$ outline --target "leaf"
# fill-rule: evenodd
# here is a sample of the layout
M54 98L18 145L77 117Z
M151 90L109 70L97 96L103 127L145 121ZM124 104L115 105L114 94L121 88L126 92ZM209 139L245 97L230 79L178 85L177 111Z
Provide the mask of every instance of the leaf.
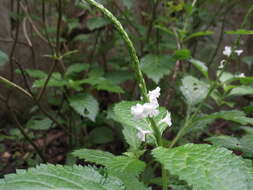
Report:
M152 130L149 123L146 119L142 119L138 120L134 119L134 118L131 113L131 107L137 104L137 102L126 101L122 101L114 106L114 112L116 120L122 124L125 131L126 132L123 134L131 134L134 132L132 131L128 133L126 131L127 130L132 130L132 128L135 128L136 129L134 137L137 138L137 134L138 128L142 129L143 130L147 130L152 131ZM166 116L166 109L162 107L160 107L159 112L160 110L160 114L154 118L155 122L157 123ZM168 126L165 124L163 123L159 125L160 132L163 133L163 132ZM154 139L155 139L152 135L152 138L147 138L147 141L152 144L154 143ZM137 146L140 143L139 140L135 143L139 143L135 145ZM125 137L126 139L132 137Z
M107 19L103 17L95 17L88 19L87 23L87 27L91 30L97 29L105 26L109 23Z
M89 138L92 143L97 144L105 144L110 142L114 140L114 136L112 130L106 127L102 127L98 128L98 127L94 129L89 133Z
M132 175L133 176L137 176L143 171L145 167L145 163L135 158L124 156L114 156L113 154L99 150L85 149L81 149L73 152L72 154L77 157L81 159L84 159L89 162L93 162L97 164L105 166L109 171L115 174L117 173L128 174Z
M172 62L172 60L170 56L160 55L154 55L150 54L148 55L147 55L141 59L141 70L146 74L148 78L152 79L154 82L158 84L161 79L166 75L169 75L171 71L170 70Z
M253 34L253 30L237 29L239 30L228 31L224 32L231 35L252 35Z
M208 68L205 64L205 63L195 59L190 59L189 62L193 64L207 79L208 77Z
M181 50L176 50L173 56L174 59L177 60L186 60L191 58L191 53L189 49L179 49Z
M215 32L211 31L203 31L199 32L196 32L189 35L184 41L186 41L193 38L207 36L211 35Z
M4 66L9 60L9 58L4 52L0 51L0 67Z
M237 110L230 110L228 111L222 111L207 115L200 118L197 120L214 119L223 119L239 123L243 125L249 124L253 124L253 118L250 118L246 117L245 113L241 111Z
M26 127L30 129L37 130L46 130L50 129L53 125L54 126L51 120L47 118L39 120L35 119L32 119L27 122Z
M230 149L232 149L237 150L241 148L241 143L237 138L229 136L213 136L215 137L210 137L204 140L210 142L214 145L224 147Z
M88 94L76 94L78 95L71 96L69 99L71 107L73 107L74 110L81 115L81 116L86 117L93 121L95 121L95 119L97 115L99 110L99 106L97 101L92 95Z
M199 80L194 77L190 76L185 76L182 80L182 84L180 88L180 89L183 94L185 98L187 103L190 105L195 105L201 102L207 95L209 89L209 85Z
M73 64L68 67L66 73L66 75L70 75L74 74L79 73L88 69L89 67L89 65L87 64L80 64L82 63L78 64L77 62L77 64Z
M47 85L47 87L62 87L66 85L67 85L67 81L63 79L60 73L56 72L54 73L53 73ZM45 78L34 81L33 86L33 88L39 88L43 87L46 81L47 76L46 78L45 76Z
M245 161L243 159L232 154L232 152L224 148L219 148L214 146L203 144L186 144L186 145L171 149L167 149L162 147L158 147L152 151L153 156L160 162L169 170L172 175L180 176L178 177L182 180L184 180L195 190L250 190L253 188L252 183L252 168L249 168Z
M241 151L245 154L242 155L246 157L251 157L252 159L253 155L253 135L251 134L246 134L248 135L244 135L240 140L242 149L241 147Z
M44 72L40 70L32 69L27 69L25 70L27 74L31 77L35 78L42 79L47 77L47 74Z
M31 168L27 170L17 170L17 174L10 174L5 176L5 179L0 179L0 190L47 190L121 190L126 189L122 183L118 178L111 176L102 176L95 168L89 167L84 167L75 165L73 166L67 166L53 165L49 164L47 165L40 165L35 168Z
M237 96L252 95L253 93L253 86L241 86L234 88L230 91L229 96Z
M132 127L128 126L130 127L124 127L122 132L126 141L130 146L130 150L134 151L139 149L139 148L141 144L141 142L139 138L137 138L137 132L138 132L136 128Z

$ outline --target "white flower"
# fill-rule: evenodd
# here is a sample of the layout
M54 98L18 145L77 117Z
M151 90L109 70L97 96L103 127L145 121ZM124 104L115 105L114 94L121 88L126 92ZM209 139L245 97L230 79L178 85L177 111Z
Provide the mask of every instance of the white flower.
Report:
M136 119L142 119L146 117L144 114L144 110L143 105L139 104L136 105L131 107L131 113L134 117Z
M237 76L237 77L242 78L246 77L245 76L245 75L246 74L242 73L238 75Z
M167 124L169 127L172 125L171 117L171 113L167 111L166 115L163 119L159 121L159 124L163 123Z
M143 106L143 112L146 117L153 117L158 115L159 113L159 109L158 111L159 104L155 102L151 103L145 103Z
M235 50L235 52L239 57L243 52L243 50Z
M147 135L153 133L151 131L147 130L143 130L139 128L137 128L138 130L137 137L143 142L145 142L146 136Z
M225 50L224 48L223 53L224 55L229 57L232 53L232 48L229 46L225 46Z
M157 87L157 88L153 90L148 92L148 97L150 102L157 102L157 100L160 95L160 87Z
M223 69L224 67L225 62L227 61L223 60L220 62L220 64L218 68L219 69Z

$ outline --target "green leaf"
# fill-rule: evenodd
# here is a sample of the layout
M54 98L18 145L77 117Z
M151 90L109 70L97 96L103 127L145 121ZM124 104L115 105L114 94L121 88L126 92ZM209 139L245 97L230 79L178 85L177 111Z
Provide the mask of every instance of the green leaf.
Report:
M241 148L241 143L237 138L229 136L213 136L215 137L210 137L204 140L210 142L214 145L224 147L230 149L232 149L237 150Z
M214 119L223 119L239 123L243 125L249 124L253 124L253 118L250 118L246 117L245 113L241 111L237 110L230 110L228 111L222 111L207 115L200 118L197 120Z
M71 96L69 99L71 107L78 113L82 116L84 117L88 117L90 120L95 121L95 119L97 115L99 110L99 106L97 101L92 95L88 94L76 94L78 95Z
M51 120L47 118L41 120L33 119L29 120L26 125L27 128L35 130L47 130L54 126Z
M47 74L44 72L40 70L32 69L27 69L25 70L27 74L31 77L35 78L42 79L47 77Z
M195 59L190 59L189 62L193 64L207 79L208 77L208 68L205 64L205 63Z
M253 34L253 30L237 29L239 30L228 31L224 32L231 35L252 35Z
M73 152L73 155L81 159L84 159L89 162L93 162L97 164L105 166L109 171L115 174L118 173L126 174L130 174L133 176L137 176L143 171L145 167L145 163L135 158L124 156L114 156L113 154L99 150L85 149L81 149Z
M159 82L165 75L169 75L171 71L170 70L171 67L173 63L172 64L172 60L170 56L160 55L154 55L150 54L148 55L147 55L141 59L141 70L146 74L148 78L152 79L155 83L159 83Z
M211 35L215 32L211 31L203 31L199 32L196 32L189 35L184 41L186 41L193 38L207 36Z
M60 73L56 72L54 73L53 73L47 85L47 87L62 87L66 85L67 85L67 81L65 81L62 77ZM33 86L33 88L39 88L43 87L46 81L47 76L46 78L45 76L45 78L34 81Z
M189 49L179 49L181 50L176 50L173 56L174 59L179 60L186 60L191 58L191 53Z
M0 51L0 67L5 65L9 60L8 56L4 53L5 52Z
M251 157L252 159L253 155L253 135L251 134L246 134L248 135L244 135L240 140L241 144L241 150L244 154L242 155L245 157Z
M252 95L253 93L253 86L241 86L234 88L230 91L229 96L237 96Z
M92 143L95 144L105 144L110 142L114 140L114 136L112 130L106 127L98 127L94 129L89 133L89 138Z
M121 123L123 125L125 132L124 134L131 134L135 132L131 129L133 128L137 129L135 130L136 134L135 133L134 137L137 138L137 134L138 128L142 129L143 130L147 130L152 131L152 130L149 123L146 119L142 119L138 120L134 119L134 118L131 113L131 107L137 104L139 102L123 101L115 105L114 110L115 117L117 121ZM159 108L160 114L154 118L155 122L158 123L159 123L159 121L165 117L166 113L166 109L162 107ZM163 133L163 132L168 126L165 124L163 123L159 125L160 132ZM152 138L147 138L148 143L149 143L153 144L155 139L153 135L152 134ZM132 131L127 133L126 130L132 130ZM138 139L136 146L140 143ZM133 137L124 137L127 139L131 138ZM150 134L148 137L151 136Z
M79 73L88 69L89 67L89 65L87 64L83 64L79 63L81 64L73 64L68 67L66 73L66 75L70 75L74 74Z
M200 103L207 95L209 89L209 85L204 82L199 80L194 77L190 76L185 76L182 80L182 85L180 88L180 89L183 94L185 98L187 103L190 105L194 105Z
M75 165L73 166L67 166L53 165L50 164L46 165L40 165L35 168L31 168L26 171L24 170L17 170L17 174L10 174L5 176L5 179L0 179L0 190L62 190L124 190L125 188L120 179L112 176L102 176L95 168L89 167L84 167Z
M152 153L156 159L164 165L166 169L168 169L172 175L180 176L178 177L182 180L184 180L195 190L250 190L253 188L252 183L253 176L252 175L252 168L249 168L245 161L241 158L237 156L232 154L232 152L224 148L219 148L214 146L203 144L186 144L186 145L171 149L167 149L162 147L159 147L153 150Z
M91 30L97 29L105 26L109 23L107 19L103 17L95 17L88 19L87 23L87 27Z

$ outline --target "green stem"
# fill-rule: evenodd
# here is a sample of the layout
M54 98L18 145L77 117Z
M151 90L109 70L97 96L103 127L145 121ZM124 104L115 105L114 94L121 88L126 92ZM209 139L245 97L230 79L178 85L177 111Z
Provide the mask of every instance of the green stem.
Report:
M100 4L93 0L82 0L82 2L86 2L90 4L100 10L113 24L117 30L124 41L128 49L129 53L130 54L134 69L141 92L143 98L145 102L149 102L148 96L147 93L147 89L145 81L142 73L140 67L140 63L135 49L131 40L119 21L118 20L112 13L101 4ZM163 146L162 140L162 136L158 127L153 118L148 118L148 119L151 124L152 129L154 133L156 140L158 146ZM167 178L165 179L167 175L167 173L163 167L163 173L162 171L163 179L163 190L167 190L168 187L167 182Z

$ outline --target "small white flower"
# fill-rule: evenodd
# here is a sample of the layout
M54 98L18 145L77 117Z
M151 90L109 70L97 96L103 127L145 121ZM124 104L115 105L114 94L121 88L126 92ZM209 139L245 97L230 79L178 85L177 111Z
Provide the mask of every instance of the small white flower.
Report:
M235 50L235 52L239 57L243 52L243 50Z
M158 111L159 104L155 102L151 103L145 103L143 106L143 112L146 117L153 117L158 115L159 113L159 109Z
M138 130L137 137L143 142L145 142L146 136L147 135L153 133L151 131L147 130L143 130L139 128L137 128Z
M225 46L224 51L223 49L223 54L228 57L230 57L230 56L232 53L232 48L229 46Z
M136 105L131 107L131 113L134 117L136 119L142 119L146 117L144 114L144 110L143 105L139 104Z
M225 62L227 61L223 60L220 62L220 64L218 68L219 69L223 69L224 67Z
M163 123L167 124L169 127L172 125L171 117L171 113L167 111L166 115L163 119L159 121L159 124Z
M157 88L153 90L148 92L148 97L150 102L157 102L157 100L160 95L160 87L157 87Z
M242 73L238 75L237 76L237 77L242 78L246 77L245 76L245 75L246 74Z

